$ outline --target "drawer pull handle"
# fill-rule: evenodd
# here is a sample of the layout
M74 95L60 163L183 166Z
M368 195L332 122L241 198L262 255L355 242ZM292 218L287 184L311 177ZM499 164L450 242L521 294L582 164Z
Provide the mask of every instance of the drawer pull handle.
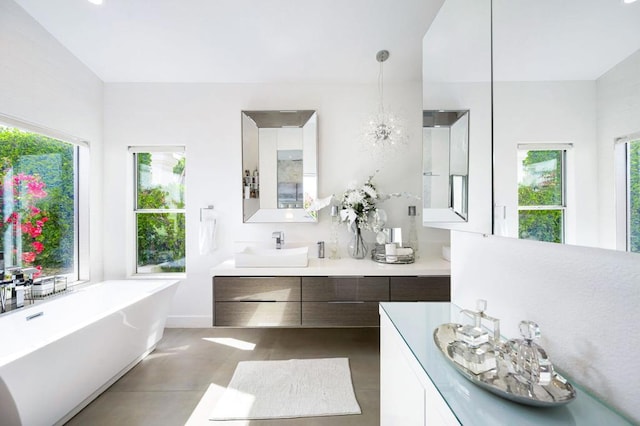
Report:
M326 303L335 304L363 304L366 302L362 301L330 301Z

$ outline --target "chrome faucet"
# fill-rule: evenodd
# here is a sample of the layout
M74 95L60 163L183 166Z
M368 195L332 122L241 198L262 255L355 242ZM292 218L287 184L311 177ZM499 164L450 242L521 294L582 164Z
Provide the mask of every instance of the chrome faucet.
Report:
M282 231L276 231L272 233L272 238L275 238L276 240L276 249L281 249L284 244L284 232Z

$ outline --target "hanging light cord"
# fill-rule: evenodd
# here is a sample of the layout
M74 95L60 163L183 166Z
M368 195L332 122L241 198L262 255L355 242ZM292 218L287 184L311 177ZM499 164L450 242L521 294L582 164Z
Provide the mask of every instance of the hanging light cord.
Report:
M383 92L383 61L379 61L380 65L379 72L378 81L379 101L379 105L380 113L384 115Z

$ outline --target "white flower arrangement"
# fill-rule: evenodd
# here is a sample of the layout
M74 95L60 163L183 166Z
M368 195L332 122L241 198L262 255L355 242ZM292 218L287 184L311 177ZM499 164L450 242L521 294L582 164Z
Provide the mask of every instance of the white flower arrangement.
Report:
M376 204L380 199L378 192L372 182L373 176L370 176L366 182L360 188L352 183L344 193L341 200L340 207L340 217L342 222L347 222L350 227L356 226L361 229L373 229L369 219L377 212Z
M348 185L347 189L340 199L334 195L323 198L313 200L307 209L317 214L318 211L330 205L334 205L339 201L340 211L340 221L347 223L349 230L354 231L358 228L362 230L371 230L378 233L384 226L387 219L386 212L382 209L377 207L377 203L393 198L404 197L419 200L419 197L407 192L384 194L380 193L372 182L373 176L372 174L360 188L355 181Z

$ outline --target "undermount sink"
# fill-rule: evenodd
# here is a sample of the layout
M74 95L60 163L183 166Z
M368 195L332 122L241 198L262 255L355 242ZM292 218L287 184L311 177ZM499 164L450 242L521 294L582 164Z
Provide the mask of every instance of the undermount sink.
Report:
M273 249L250 247L246 247L241 251L234 254L236 267L308 267L308 245L304 247Z

